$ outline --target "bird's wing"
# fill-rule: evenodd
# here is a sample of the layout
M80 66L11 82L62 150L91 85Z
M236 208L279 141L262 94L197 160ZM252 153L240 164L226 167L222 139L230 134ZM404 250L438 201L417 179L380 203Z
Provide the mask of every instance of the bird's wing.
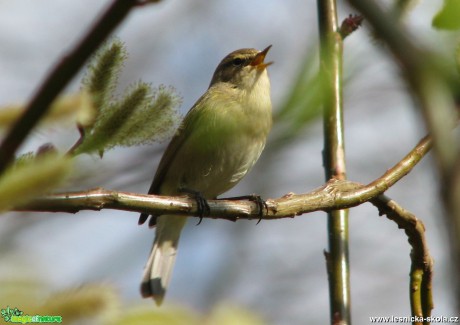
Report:
M154 178L149 190L147 194L160 194L160 188L168 171L178 152L193 130L192 130L197 124L197 120L200 115L196 113L203 108L202 102L203 103L206 96L206 92L194 105L187 114L173 137L166 149L161 159ZM149 214L145 213L141 213L138 224L143 224L148 218ZM155 226L155 220L151 220L149 226Z

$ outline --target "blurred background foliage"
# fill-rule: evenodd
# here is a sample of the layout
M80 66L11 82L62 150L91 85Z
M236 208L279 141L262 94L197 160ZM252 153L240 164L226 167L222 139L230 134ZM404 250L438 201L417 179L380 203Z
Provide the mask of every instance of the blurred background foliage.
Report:
M262 48L273 43L269 56L276 63L270 67L275 125L265 152L252 173L229 196L256 192L265 197L276 197L289 192L306 192L322 184L321 90L318 75L316 3L309 1L233 1L177 1L171 0L135 11L117 31L131 55L118 40L109 42L59 100L50 115L22 148L22 153L33 152L0 181L0 208L5 209L21 202L13 201L40 194L59 185L61 190L82 189L98 186L144 193L147 189L165 144L130 148L119 147L148 143L156 136L155 125L169 126L156 140L164 140L177 123L178 113L174 111L184 99L180 112L185 113L205 90L217 63L227 52L244 47ZM255 228L255 222L204 221L201 227L187 226L166 306L158 309L149 301L141 301L138 291L141 272L153 238L151 230L136 227L137 215L113 211L97 213L62 214L10 213L0 217L0 252L3 262L0 268L0 308L16 307L28 314L62 314L67 323L118 324L227 324L283 324L324 323L328 321L327 277L322 253L327 244L324 214L318 213L290 220L262 223ZM346 145L349 178L368 183L401 158L425 132L423 124L385 47L363 28L346 39L344 56ZM63 55L107 2L103 0L63 4L58 0L26 1L19 2L0 1L0 72L0 125L3 129L18 116L22 106L10 103L25 102L51 65ZM353 316L357 323L367 322L369 316L407 315L410 309L407 288L409 265L409 249L404 234L387 220L376 218L378 212L365 205L351 211L351 269ZM435 259L435 315L455 315L454 299L450 284L449 257L432 163L429 158L388 192L425 222L430 249ZM392 10L416 37L454 69L458 54L458 1L414 1L384 1L387 10ZM71 160L52 153L42 154L37 148L50 141L58 152L65 153L79 140L81 132L85 134L83 142L72 150L73 154L106 152L101 160L97 154L81 155ZM126 106L145 123L140 139L132 135L135 124L126 123ZM339 0L340 17L344 18L355 11ZM163 86L152 89L150 85L171 84L179 91Z
M48 286L36 279L18 279L0 283L2 290L0 294L0 302L3 309L10 307L10 309L17 308L25 315L56 316L62 316L62 324L103 324L120 325L124 324L131 325L153 324L162 325L200 324L245 325L255 325L264 324L261 318L253 313L231 304L218 304L205 316L187 308L178 306L168 306L164 308L153 308L147 305L123 305L119 295L113 287L107 284L88 284L78 287L55 292L48 292ZM0 316L0 324L11 324L6 322Z

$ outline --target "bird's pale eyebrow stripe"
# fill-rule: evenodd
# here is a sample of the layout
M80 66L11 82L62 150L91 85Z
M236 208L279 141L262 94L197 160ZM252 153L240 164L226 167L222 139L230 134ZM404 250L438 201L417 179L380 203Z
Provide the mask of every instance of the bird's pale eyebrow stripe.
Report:
M234 60L237 59L241 59L243 61L243 65L247 65L249 63L250 59L250 57L246 55L242 55L240 56L232 57L227 59L224 63L224 65L229 65L233 64Z

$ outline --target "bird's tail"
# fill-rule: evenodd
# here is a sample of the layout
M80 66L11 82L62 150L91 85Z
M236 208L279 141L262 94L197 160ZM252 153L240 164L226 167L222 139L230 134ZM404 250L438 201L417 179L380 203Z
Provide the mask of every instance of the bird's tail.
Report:
M178 244L181 231L186 222L186 218L175 216L162 216L158 217L156 235L151 252L144 270L141 286L141 293L144 298L151 297L154 299L157 305L161 305L167 288L170 281L176 257Z

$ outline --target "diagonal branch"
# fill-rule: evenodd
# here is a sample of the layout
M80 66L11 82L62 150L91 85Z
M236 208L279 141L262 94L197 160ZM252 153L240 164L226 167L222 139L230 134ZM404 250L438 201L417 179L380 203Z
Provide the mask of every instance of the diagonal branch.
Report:
M142 5L146 3L135 0L114 0L112 3L83 38L80 43L65 56L52 70L31 99L23 115L13 126L3 141L0 147L0 176L14 157L15 153L32 129L45 114L48 110L50 105L57 96L66 86L83 65L90 56L115 28L120 24L134 6Z

